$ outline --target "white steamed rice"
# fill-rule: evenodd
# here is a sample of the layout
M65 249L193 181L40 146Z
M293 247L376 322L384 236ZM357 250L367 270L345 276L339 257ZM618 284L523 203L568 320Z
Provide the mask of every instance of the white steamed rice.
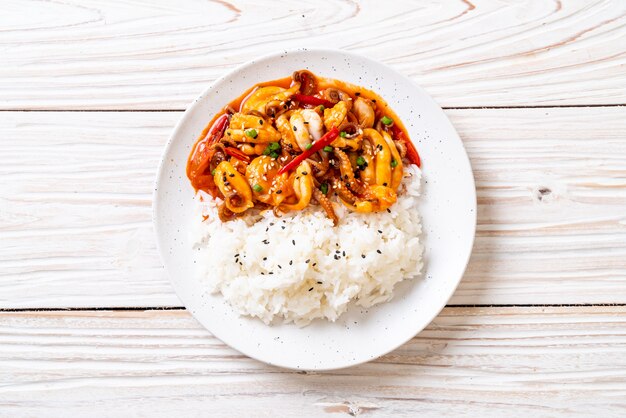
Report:
M216 210L217 202L205 194L198 202L200 210L209 217L198 225L194 223L195 248L201 252L199 259L203 260L199 268L199 277L213 293L221 293L227 302L241 314L257 317L267 323L279 318L303 326L320 317L334 321L347 310L350 301L355 300L357 305L367 307L390 300L396 284L406 278L413 278L421 272L423 248L419 240L421 226L417 206L421 174L418 168L413 165L406 169L397 202L387 212L363 214L349 212L340 204L334 205L341 220L336 228L320 207L315 206L277 218L270 210L225 223L219 220Z

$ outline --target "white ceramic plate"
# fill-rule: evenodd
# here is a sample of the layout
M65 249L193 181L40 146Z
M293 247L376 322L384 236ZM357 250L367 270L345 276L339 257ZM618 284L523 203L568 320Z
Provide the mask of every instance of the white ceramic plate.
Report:
M476 197L473 177L469 161L460 138L439 106L419 87L406 77L384 65L361 56L342 51L301 49L270 55L248 62L220 78L191 104L176 127L166 147L158 173L153 205L158 248L170 279L179 297L197 320L222 341L246 355L267 363L288 368L310 370L336 369L369 361L389 352L407 341L428 325L445 305L460 281L468 261L473 243L476 219ZM192 146L213 115L229 102L255 83L284 77L299 69L308 69L319 75L342 80L363 86L380 94L403 121L422 158L423 180L423 195L419 209L423 218L425 254L425 268L423 278L403 282L396 288L393 300L366 310L353 306L335 323L319 320L302 329L292 324L268 326L258 320L240 316L218 295L208 294L194 278L194 262L199 263L193 250L189 230L197 223L193 190L185 174L186 161Z

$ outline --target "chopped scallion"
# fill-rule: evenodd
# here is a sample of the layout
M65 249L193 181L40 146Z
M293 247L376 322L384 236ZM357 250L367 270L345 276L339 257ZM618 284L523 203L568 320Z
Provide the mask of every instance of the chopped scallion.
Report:
M258 184L256 184L253 186L253 190L258 193L262 191L263 189L263 187Z
M258 135L257 131L254 129L250 129L245 131L246 136L253 138L256 138Z
M398 165L398 161L394 159L392 159L391 163L391 167L394 168Z
M313 145L314 144L310 143L306 145L305 148L307 150L311 149Z
M333 151L333 147L331 146L325 146L323 149L323 151L327 152L331 152Z
M328 192L328 184L326 183L322 183L320 186L321 193L322 192L325 196Z
M341 131L340 133L340 137L344 138L348 135L347 134L345 131Z
M356 160L357 167L358 166L364 166L366 163L365 159L361 156L359 156Z
M390 118L386 116L383 116L383 118L381 118L381 122L385 125L391 125L393 123L393 119Z
M268 147L272 151L276 151L280 149L281 148L280 143L276 142L271 142Z
M270 157L275 159L279 157L279 154L275 152L271 151L269 155L270 155Z
M216 169L214 169L211 171L211 175L213 175L214 176L216 172Z

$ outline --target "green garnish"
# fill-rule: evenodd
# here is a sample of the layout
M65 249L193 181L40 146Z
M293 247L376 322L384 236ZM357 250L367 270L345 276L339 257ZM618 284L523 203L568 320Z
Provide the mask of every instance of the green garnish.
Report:
M270 150L271 151L276 151L280 149L281 148L280 143L276 142L271 142L268 147Z
M257 131L254 129L250 129L245 131L246 136L253 138L256 138L258 135Z
M305 148L307 150L311 149L313 145L314 144L310 143L306 145Z
M271 151L269 155L270 155L270 157L275 159L279 157L279 154L275 152Z
M394 168L398 165L398 160L397 162L394 158L391 162L391 167Z
M386 116L384 116L381 118L381 122L385 125L391 125L393 123L393 119L390 118Z
M325 109L324 105L320 105L319 108L319 109L322 113Z
M258 193L259 191L260 193L263 189L263 187L258 184L256 184L253 186L253 190Z
M333 151L333 147L331 146L325 146L323 149L323 151L327 152L331 152Z
M359 156L356 160L356 165L360 167L365 165L366 163L365 159L361 156Z
M214 169L211 171L211 175L213 175L214 176L216 172L216 169Z
M348 135L347 134L345 131L341 131L340 133L340 137L344 138Z
M321 193L322 192L325 196L328 192L328 184L326 183L322 183L320 186Z
M270 155L271 151L272 152L269 147L269 146L265 148L263 152L263 155Z

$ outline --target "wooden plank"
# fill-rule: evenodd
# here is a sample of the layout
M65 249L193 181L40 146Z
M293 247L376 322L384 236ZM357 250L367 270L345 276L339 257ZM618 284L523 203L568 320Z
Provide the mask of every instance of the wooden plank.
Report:
M592 307L544 308L446 308L425 331L402 347L376 361L349 369L320 373L299 373L267 366L250 359L225 346L197 324L185 311L37 312L0 314L0 410L8 416L109 416L130 415L153 416L198 416L209 411L212 416L276 416L293 417L358 415L415 417L452 415L493 416L620 416L626 409L626 307Z
M181 306L161 269L151 226L151 196L154 176L162 148L180 112L5 112L0 117L0 195L0 308L143 306ZM626 107L605 108L489 109L451 110L447 111L465 142L475 172L479 205L477 239L468 270L451 304L626 303Z
M195 0L135 2L115 2L96 0L36 3L37 14L31 2L10 0L3 2L0 76L0 109L183 109L218 76L253 57L289 48L310 47L344 48L385 62L418 82L444 106L488 106L626 103L626 82L624 42L626 2L619 0L592 1L572 0L505 2L458 0L419 2L399 2L383 7L376 1L348 1L290 2L278 5L262 5L252 0L210 1Z

